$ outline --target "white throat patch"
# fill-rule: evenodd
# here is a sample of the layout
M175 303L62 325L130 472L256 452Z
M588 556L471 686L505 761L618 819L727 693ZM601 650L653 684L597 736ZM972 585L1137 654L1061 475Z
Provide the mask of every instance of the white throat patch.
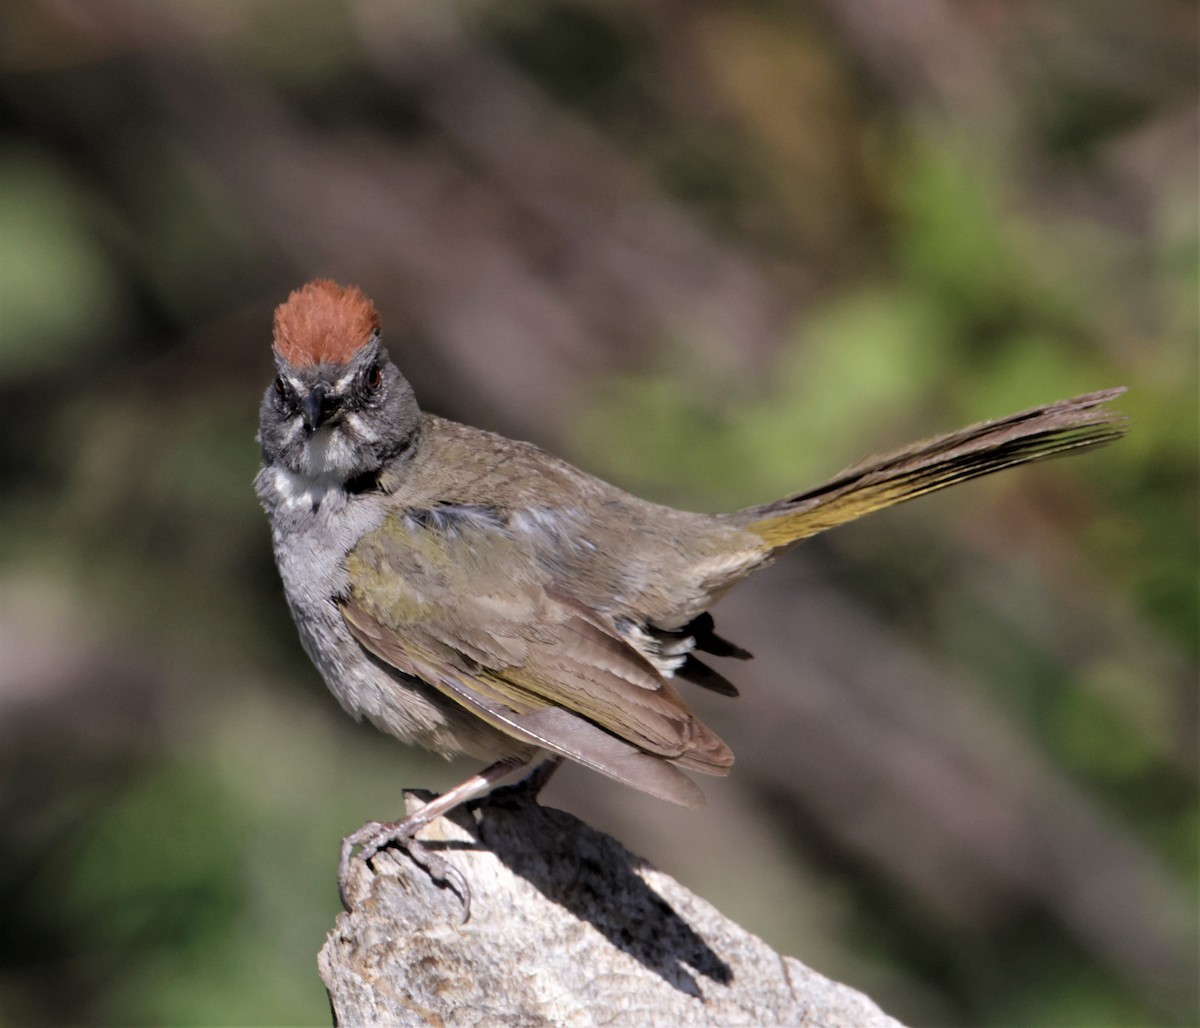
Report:
M314 479L330 476L338 476L344 481L355 473L354 454L351 442L346 432L334 427L323 427L316 430L305 442L305 451L306 473Z
M345 479L335 475L327 474L311 477L293 472L285 468L278 466L272 469L272 483L285 509L291 510L295 509L312 510L318 507L329 493L343 491Z

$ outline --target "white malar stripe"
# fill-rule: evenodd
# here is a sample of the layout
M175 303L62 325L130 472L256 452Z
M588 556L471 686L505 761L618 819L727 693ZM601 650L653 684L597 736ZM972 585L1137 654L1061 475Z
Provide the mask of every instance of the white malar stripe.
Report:
M350 412L345 415L345 430L360 447L365 443L377 442L380 436L376 422L371 419L362 417L359 412Z

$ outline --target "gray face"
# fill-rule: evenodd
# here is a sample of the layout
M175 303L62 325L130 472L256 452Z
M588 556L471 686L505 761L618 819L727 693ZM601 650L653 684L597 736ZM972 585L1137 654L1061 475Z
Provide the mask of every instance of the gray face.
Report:
M385 462L411 445L419 426L420 414L410 386L388 358L377 337L373 337L347 363L295 366L276 356L277 377L267 390L261 407L259 437L264 463L313 481L342 484L358 476L378 471Z

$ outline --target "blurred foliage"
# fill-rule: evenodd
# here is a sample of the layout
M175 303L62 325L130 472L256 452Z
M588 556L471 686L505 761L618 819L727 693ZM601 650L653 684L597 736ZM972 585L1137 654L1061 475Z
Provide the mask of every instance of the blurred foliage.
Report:
M811 486L870 451L1086 390L1124 383L1134 430L1117 447L888 515L807 544L808 570L939 664L1111 820L1194 908L1200 860L1196 770L1200 451L1194 10L1174 3L929 4L943 24L926 39L871 37L849 2L662 5L284 3L15 2L0 16L0 391L7 416L0 447L0 904L0 1023L296 1024L328 1019L314 958L337 908L332 874L340 835L398 808L400 784L450 785L458 773L345 720L306 663L283 605L251 484L269 307L302 277L330 273L386 284L419 393L439 413L530 425L529 396L504 395L516 380L567 417L534 426L591 468L662 501L716 510ZM780 903L750 927L801 958L816 952L901 1019L943 1024L1120 1025L1196 1023L1195 992L1160 993L1083 937L1047 898L1001 894L954 919L909 888L881 854L850 846L820 812L745 779L737 807L763 813L795 880L818 892L799 920L833 927L814 941ZM530 128L564 163L532 168L486 146ZM496 338L457 338L458 320L479 308ZM516 325L543 331L532 350L505 350ZM379 194L403 212L373 236ZM747 323L769 299L785 314ZM728 876L714 853L710 881Z
M3 312L4 330L0 337L0 372L8 382L51 370L60 362L89 358L89 352L119 319L120 282L88 223L89 205L85 190L46 154L39 154L33 147L8 144L0 152L0 223L5 228L0 238L0 308Z

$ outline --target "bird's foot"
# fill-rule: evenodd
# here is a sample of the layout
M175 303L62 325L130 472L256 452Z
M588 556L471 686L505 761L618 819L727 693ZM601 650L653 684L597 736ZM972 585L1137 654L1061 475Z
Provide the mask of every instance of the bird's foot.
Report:
M463 901L465 923L470 914L470 891L463 873L450 865L441 855L433 852L416 838L417 832L437 818L466 803L485 795L497 784L531 767L533 771L526 779L537 779L539 789L562 758L549 760L553 766L541 778L539 765L543 759L540 755L503 758L396 822L369 822L343 839L338 875L339 891L344 906L348 912L353 907L352 888L357 873L363 873L372 858L389 846L400 848L435 881L453 888ZM356 847L361 847L356 859L353 853Z
M354 903L356 877L368 869L372 859L386 848L397 848L404 852L436 882L453 889L459 896L463 905L463 923L469 919L471 901L470 890L464 875L440 854L435 852L416 838L416 833L434 818L423 816L423 810L402 820L394 822L368 822L343 839L339 864L338 881L340 898L346 910L350 912Z

